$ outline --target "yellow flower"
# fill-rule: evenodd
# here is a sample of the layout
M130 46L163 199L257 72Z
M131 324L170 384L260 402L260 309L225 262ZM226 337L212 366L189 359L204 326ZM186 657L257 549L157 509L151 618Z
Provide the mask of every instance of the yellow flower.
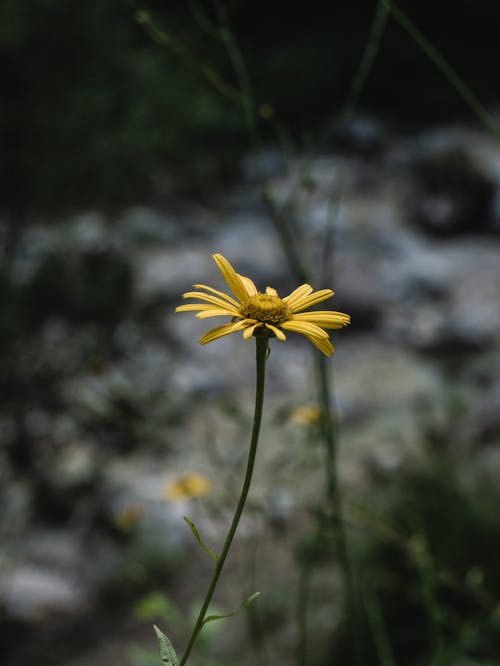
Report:
M252 335L261 331L276 337L281 341L286 341L285 330L302 334L328 357L335 351L325 329L340 329L350 323L350 316L341 312L329 311L303 311L333 296L333 291L329 289L315 290L308 284L301 285L286 297L280 298L277 291L267 286L264 293L258 291L252 280L235 272L230 263L220 254L214 254L213 259L234 296L228 295L211 287L199 284L192 285L197 290L183 294L184 299L195 298L202 302L183 305L176 308L176 312L197 311L196 317L201 319L217 316L231 316L231 322L210 330L201 337L199 343L205 344L226 335L242 330L244 340L250 339Z
M291 410L290 417L293 423L300 425L310 425L317 424L321 421L322 415L322 411L320 406L311 404L312 405L307 405L297 406Z
M210 490L210 483L207 478L197 473L188 473L178 477L166 486L163 496L165 500L174 501L189 499L205 495Z
M128 505L123 507L114 520L116 527L124 532L129 532L140 519L144 512L143 506L135 505Z

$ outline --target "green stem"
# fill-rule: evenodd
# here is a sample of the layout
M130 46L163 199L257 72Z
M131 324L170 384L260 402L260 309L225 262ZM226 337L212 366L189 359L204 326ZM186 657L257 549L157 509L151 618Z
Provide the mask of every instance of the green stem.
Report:
M400 9L396 3L389 0L382 0L383 4L397 22L410 36L429 59L443 75L451 86L456 90L463 100L475 114L485 127L497 141L500 140L500 127L494 118L487 110L472 91L453 68L441 54L438 50L418 29L409 16Z
M331 386L328 375L326 360L323 356L317 356L317 373L322 414L322 433L326 450L326 495L333 514L330 518L332 522L333 532L340 562L342 567L345 581L349 614L352 619L350 624L354 661L357 666L361 666L364 662L362 633L359 602L350 559L346 533L343 519L342 498L338 477L337 453L338 449L338 433L332 413L331 400Z
M222 571L234 537L242 514L249 490L252 478L259 436L264 397L265 375L265 366L268 349L268 337L264 335L256 336L256 386L254 420L246 471L245 477L236 510L224 544L216 565L201 608L190 638L179 665L184 666L201 631L208 608Z
M221 0L217 0L215 4L215 8L220 24L220 32L221 38L226 47L227 53L237 78L239 89L241 92L241 99L248 131L253 144L257 148L260 144L260 137L255 115L255 105L253 91L250 77L241 51L232 31L229 20L227 9L225 5Z
M340 497L337 476L337 434L335 424L333 419L331 401L331 386L325 357L316 355L316 367L322 418L321 422L323 439L325 443L326 453L326 485L328 502L332 506L337 516L340 509Z
M373 67L381 42L387 21L387 17L391 4L391 0L379 0L375 16L372 23L369 36L357 70L354 76L348 95L342 115L342 120L349 119L353 114L356 108L366 82Z
M308 623L309 607L311 587L311 577L312 573L310 565L305 561L300 568L298 586L297 613L298 632L299 636L297 651L297 660L298 666L307 666L309 660L308 649Z

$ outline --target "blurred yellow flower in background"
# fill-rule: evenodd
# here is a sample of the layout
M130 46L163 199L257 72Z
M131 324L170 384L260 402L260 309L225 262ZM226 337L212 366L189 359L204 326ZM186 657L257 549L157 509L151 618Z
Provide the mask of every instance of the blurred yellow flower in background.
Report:
M291 409L290 414L290 419L294 424L301 425L312 425L317 424L321 421L322 415L322 411L319 405L313 404L308 405L300 405Z
M115 524L118 529L124 532L130 532L144 513L143 507L139 505L127 505L121 509L121 511L115 516L114 521Z
M183 299L194 298L202 302L178 306L175 312L197 311L196 317L201 319L218 316L231 316L231 322L215 328L204 334L199 340L202 345L226 335L241 331L245 340L249 339L260 330L283 341L287 340L284 331L296 332L303 335L327 356L331 355L334 349L325 329L339 329L350 324L350 316L344 313L327 310L304 312L303 311L333 296L334 292L329 289L314 291L310 285L304 283L284 298L280 298L277 291L270 287L266 287L265 293L259 292L251 279L237 273L226 259L220 254L214 254L213 258L223 278L233 293L233 297L208 286L199 284L192 285L199 291L187 292L183 295Z
M210 489L210 482L206 476L192 472L177 477L166 485L163 495L163 499L170 501L179 501L204 496Z
M258 110L258 114L261 119L265 120L269 120L273 119L275 114L273 108L270 104L266 103L263 103L259 105Z

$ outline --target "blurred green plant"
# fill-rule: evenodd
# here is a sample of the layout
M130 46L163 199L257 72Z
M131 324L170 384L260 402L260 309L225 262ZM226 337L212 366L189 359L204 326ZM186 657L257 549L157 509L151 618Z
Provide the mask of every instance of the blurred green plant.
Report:
M348 523L363 530L353 553L361 580L365 634L372 637L366 645L368 663L386 666L403 663L409 666L471 664L478 666L499 664L500 644L500 576L497 560L500 538L497 509L500 504L500 492L494 478L470 477L470 461L447 457L438 463L431 461L399 473L395 478L380 480L382 484L369 490L372 500L370 510L358 503L347 508ZM348 656L350 615L346 607L327 662L342 663Z
M382 112L398 125L426 119L436 122L462 113L450 86L442 86L442 73L468 104L491 126L491 118L455 72L472 82L488 103L496 101L496 1L480 0L461 12L450 3L419 3L361 0L355 11L348 5L333 5L312 10L279 2L265 8L245 1L166 3L157 0L68 3L61 0L7 0L0 5L0 55L3 65L1 125L3 163L0 182L2 206L13 224L33 212L49 213L82 205L115 205L155 197L160 201L168 197L176 171L176 187L212 188L221 177L235 173L235 158L247 145L248 122L253 123L259 109L268 109L295 133L308 132L315 136L331 124L347 95L349 112L362 98L363 108ZM232 34L219 30L224 13L229 14L252 76L254 106L241 114L236 101L246 86L237 61L226 61ZM168 41L159 50L135 19L137 12L144 17L151 11ZM273 122L260 124L266 139L275 141ZM406 34L385 20L390 12ZM377 55L376 76L367 77ZM376 19L370 29L370 18L377 6ZM200 85L200 76L208 79L212 85ZM474 48L462 48L467 40ZM357 55L365 49L361 64ZM452 12L454 30L449 30Z

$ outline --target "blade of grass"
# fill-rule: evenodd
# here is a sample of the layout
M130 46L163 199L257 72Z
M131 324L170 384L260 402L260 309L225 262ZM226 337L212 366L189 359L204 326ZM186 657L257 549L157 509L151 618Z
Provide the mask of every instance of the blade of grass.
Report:
M486 109L476 96L454 69L447 61L434 45L423 35L406 13L401 10L393 0L381 0L386 8L391 14L396 21L409 35L442 74L448 82L456 91L490 133L498 140L500 140L500 127L493 117Z

